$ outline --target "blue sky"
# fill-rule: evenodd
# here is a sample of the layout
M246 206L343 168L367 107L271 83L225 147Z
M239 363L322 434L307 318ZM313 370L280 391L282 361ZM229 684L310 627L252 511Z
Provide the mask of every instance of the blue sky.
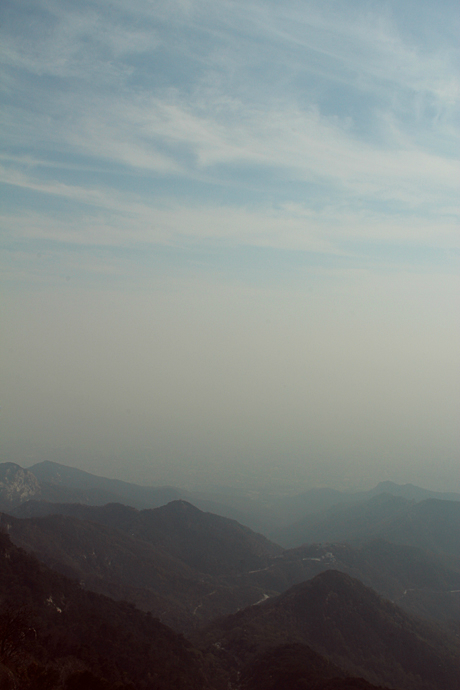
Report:
M434 456L442 459L447 484L459 443L449 413L459 402L450 383L458 373L458 292L460 144L459 12L457 2L278 2L176 1L17 1L2 3L2 196L1 265L6 332L4 420L9 431L3 453L32 456L34 447L64 449L105 469L127 473L122 457L138 458L135 474L153 480L160 455L166 467L236 467L235 456L256 467L310 468L314 483L346 479L338 467L369 468L369 480L388 477L397 470L401 479L413 480L418 461L429 480ZM138 362L130 392L142 421L136 433L116 405L123 395L113 382L130 357ZM296 417L298 409L309 409L326 383L317 372L340 371L313 429ZM151 319L183 344L175 352L138 345ZM108 304L112 305L102 338L82 357L70 332L90 338ZM268 380L269 388L262 400L233 384L244 368L252 391ZM244 430L235 411L260 405L252 430ZM368 405L377 404L379 423L363 442ZM298 391L298 371L316 371L312 392ZM334 419L355 409L331 446L329 430ZM363 349L367 353L369 389L357 394L355 382L363 373ZM112 445L101 442L109 419L106 402L117 427ZM89 407L102 432L75 420ZM154 435L145 408L152 404L162 419ZM414 423L397 425L409 404L414 404ZM75 391L85 375L89 382L84 404ZM266 403L285 384L287 389L284 403ZM260 353L259 375L249 364L253 347ZM64 319L70 330L54 341L49 332L61 328ZM218 321L228 337L217 343L213 325ZM395 395L402 369L408 378L403 394ZM43 382L36 371L52 352ZM196 394L203 402L199 421L192 400ZM111 342L118 353L109 366L106 355ZM283 323L286 341L278 343L279 318ZM425 424L431 413L437 421L428 435ZM314 322L314 356L307 355ZM99 386L94 384L94 371L105 370ZM201 374L186 386L192 368ZM383 354L378 344L383 338L390 344ZM189 342L196 342L196 354L190 359ZM70 372L62 363L80 361ZM158 395L146 394L145 380ZM22 375L21 393L13 382ZM306 347L292 347L294 337ZM217 376L218 390L208 385Z

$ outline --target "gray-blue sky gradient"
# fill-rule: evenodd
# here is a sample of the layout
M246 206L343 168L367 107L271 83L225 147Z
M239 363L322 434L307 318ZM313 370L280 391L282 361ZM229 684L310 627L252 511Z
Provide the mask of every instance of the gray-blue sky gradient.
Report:
M150 1L38 1L2 3L3 145L0 166L3 201L1 248L3 349L1 418L3 457L29 464L50 454L89 469L140 481L221 481L262 473L266 481L339 485L390 479L460 488L458 473L459 356L458 299L460 140L460 15L457 2L304 2Z

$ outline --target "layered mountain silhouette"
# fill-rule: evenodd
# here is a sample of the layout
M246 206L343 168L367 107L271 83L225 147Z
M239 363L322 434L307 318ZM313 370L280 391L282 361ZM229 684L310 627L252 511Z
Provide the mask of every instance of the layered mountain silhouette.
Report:
M48 565L82 582L87 588L121 599L126 599L146 610L150 610L174 628L185 630L215 616L229 613L260 600L265 595L258 583L242 582L239 576L251 570L265 568L274 556L282 552L281 548L232 520L203 512L183 501L175 501L161 508L141 511L118 504L96 507L63 504L61 513L38 518L19 519L5 515L1 516L1 524L16 544L35 554ZM40 509L47 505L55 514L59 507L39 503Z
M64 514L99 523L125 532L161 548L166 548L169 553L202 572L213 575L230 575L264 567L270 557L280 554L284 550L263 536L233 520L200 510L186 501L178 500L152 510L138 510L119 504L111 504L101 507L73 504L27 504L21 514L35 515Z
M362 503L335 506L327 511L308 516L294 524L283 529L278 534L279 542L286 546L293 546L305 543L337 542L362 543L376 537L381 537L398 544L406 544L439 553L460 557L460 502L436 499L429 499L416 503L403 498L382 494Z
M329 488L314 488L296 495L274 501L270 508L272 516L273 532L270 530L270 536L276 540L280 527L296 523L303 518L329 509L334 506L363 503L377 496L384 494L412 501L418 502L432 498L441 500L460 501L460 493L450 492L440 492L426 489L410 484L399 485L390 481L384 481L368 491L345 492Z
M415 547L396 545L380 539L358 547L342 544L311 545L285 550L234 521L203 512L181 500L156 509L141 511L115 503L102 507L67 504L27 503L26 507L48 517L19 519L4 515L1 521L15 543L36 554L43 562L81 581L87 588L118 598L125 598L146 610L150 610L174 628L187 631L218 615L224 615L279 593L328 569L336 569L357 578L411 613L443 622L460 620L460 569L445 563L437 556Z
M460 632L460 504L455 494L435 495L413 486L385 483L368 492L345 494L331 490L315 490L286 501L245 502L241 496L226 494L227 504L169 487L143 487L100 477L54 463L40 463L27 471L12 462L0 464L1 547L0 552L0 687L10 690L114 690L200 687L211 690L306 690L392 688L402 690L459 690L458 639L454 636ZM208 511L211 505L222 513L237 514L244 506L252 524L265 524L267 534L279 534L285 548L228 516ZM132 665L121 645L137 645ZM136 662L138 650L144 650L144 662ZM104 634L115 642L103 647ZM194 647L176 633L189 635ZM302 518L288 525L293 514ZM170 644L174 660L165 650Z
M78 584L42 565L32 556L26 554L11 543L7 535L0 533L0 678L2 690L36 690L41 687L50 690L172 690L224 690L242 670L240 658L234 656L233 663L229 664L227 651L217 644L200 651L149 614L144 614L130 605L82 589ZM347 671L302 643L291 645L284 643L270 653L270 662L263 667L272 669L271 677L284 681L309 679L316 690L356 688L371 690L374 686L363 680L350 678ZM257 670L263 659L254 654L245 665L239 688L260 688L261 676ZM447 652L441 659L450 665L450 658ZM233 618L221 622L224 627L232 624ZM250 615L258 606L244 610ZM286 626L285 634L288 638L291 630ZM279 625L276 615L271 623ZM216 633L207 631L206 638Z
M141 486L131 483L99 476L54 462L44 461L26 470L14 463L0 463L0 510L7 512L19 510L26 501L31 500L59 503L80 503L86 505L103 505L114 502L122 503L141 509L157 507L178 499L188 500L201 509L244 522L252 522L245 511L246 503L238 500L232 505L222 502L220 495L213 496L203 493L192 492L173 487L159 487ZM256 515L254 522L258 524L258 519Z
M283 498L264 496L258 500L239 491L223 488L205 492L189 491L175 487L148 487L99 476L55 462L44 461L25 470L13 463L0 463L0 509L7 512L30 499L58 502L75 502L91 505L102 505L112 502L127 504L140 509L157 507L178 499L186 500L202 510L234 519L277 541L282 539L279 533L281 527L290 525L309 515L345 503L352 504L361 503L384 493L417 502L431 498L442 500L460 501L460 494L432 491L409 484L399 485L392 482L382 482L369 491L347 492L323 488L312 489L297 495ZM29 493L17 492L21 473L28 473ZM7 466L10 474L4 477Z

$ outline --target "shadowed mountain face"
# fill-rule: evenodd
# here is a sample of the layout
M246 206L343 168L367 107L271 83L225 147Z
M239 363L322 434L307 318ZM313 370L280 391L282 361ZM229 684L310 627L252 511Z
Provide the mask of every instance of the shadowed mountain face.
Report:
M137 610L130 604L118 602L82 589L74 582L39 564L37 560L11 544L7 535L0 534L0 679L3 670L4 680L2 689L10 686L12 690L60 690L64 689L131 690L141 688L148 690L202 690L214 687L207 679L201 658L184 639L152 617Z
M347 671L349 675L363 677L371 683L388 685L406 690L457 690L460 686L460 669L456 642L406 614L396 606L385 600L356 580L336 571L326 571L307 582L297 585L278 597L247 609L211 625L201 639L201 644L217 646L227 654L236 656L242 669L246 669L270 649L288 643L305 644Z
M155 510L141 512L129 528L133 534L156 545L167 548L169 553L178 557L191 566L207 574L230 576L265 567L273 556L279 555L282 551L281 547L233 520L201 511L185 501L176 501Z
M103 507L62 504L33 504L24 506L25 510L14 513L42 514L60 513L99 523L126 532L131 536L138 538L166 551L201 572L206 574L230 576L266 566L270 558L282 553L283 549L259 534L233 520L202 511L185 501L179 500L152 510L138 510L118 504L110 504Z
M120 599L124 598L153 613L176 629L186 631L216 616L230 613L261 600L267 590L256 583L242 581L241 575L249 571L264 569L282 549L261 536L229 519L205 513L182 501L177 501L159 509L140 511L117 504L100 507L62 505L73 516L53 515L39 518L19 519L3 515L1 521L14 543L36 554L46 564L82 582L86 588Z
M192 613L217 587L210 578L190 568L184 563L148 543L115 529L71 517L59 515L23 520L1 514L1 525L8 533L13 543L29 552L35 553L42 562L63 574L74 579L87 589L104 594L118 600L126 600L153 614L175 629L184 630L198 623L201 619ZM254 588L253 598L246 599L242 595L237 605L232 599L230 592L222 593L220 598L234 604L227 607L226 614L260 599L260 592Z
M285 687L291 690L343 690L380 690L361 678L350 678L338 667L305 645L293 643L272 648L267 652L245 667L240 677L240 684L241 690L280 690Z
M248 690L274 690L287 686L291 690L308 687L317 690L348 689L373 690L374 686L361 679L349 678L343 670L303 644L282 645L271 651L269 658L253 659L253 664L246 665L242 678L235 686L232 679L239 675L239 661L233 654L233 664L228 665L228 656L217 646L204 654L149 615L143 614L130 605L82 590L77 584L41 565L35 559L11 544L7 535L0 534L0 681L2 690L224 690L233 687ZM261 685L265 671L275 683Z
M262 571L249 574L242 578L242 582L257 584L262 588L282 592L291 586L308 580L320 573L332 568L338 570L358 579L398 605L411 614L441 622L460 621L460 565L444 564L440 558L417 548L392 544L383 540L375 540L357 548L346 544L306 545L286 551Z
M66 504L26 503L22 508L29 513L59 513L72 516L74 520L42 519L15 520L4 517L15 543L37 554L44 562L84 582L86 587L119 598L126 598L146 610L152 610L175 629L188 630L218 615L225 615L311 578L327 569L334 568L355 577L415 615L445 622L460 620L460 564L446 563L439 557L413 547L392 544L383 540L375 540L358 548L343 544L312 545L284 551L261 536L230 520L203 512L180 500L158 509L141 511L114 503L103 507Z
M414 619L353 578L357 578L413 612L447 622L460 616L460 572L451 556L451 564L420 549L379 540L363 544L367 534L381 533L382 527L404 539L436 544L438 551L456 552L457 503L430 499L416 503L400 497L380 495L368 501L333 508L313 524L314 528L354 536L357 546L342 544L314 544L286 550L233 520L202 511L183 499L156 508L139 510L119 503L97 506L26 501L16 505L15 514L42 516L19 519L4 514L0 519L14 542L37 554L43 562L83 583L84 588L136 603L145 610L149 610L176 629L197 636L219 689L229 688L228 683L242 690L279 690L288 684L289 690L355 688L363 690L382 685L405 690L458 690L458 658L451 638ZM196 632L202 625L239 610L238 614L211 624L205 633ZM5 477L10 490L17 473L15 465ZM88 666L87 671L103 677L102 669ZM62 613L62 605L51 599Z

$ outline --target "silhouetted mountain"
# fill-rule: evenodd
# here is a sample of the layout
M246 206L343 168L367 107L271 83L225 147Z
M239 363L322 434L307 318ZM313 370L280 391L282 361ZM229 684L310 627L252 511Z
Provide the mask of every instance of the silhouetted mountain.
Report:
M77 584L42 565L12 544L6 534L0 534L0 687L4 690L221 690L231 687L231 679L239 673L239 661L235 656L232 664L228 665L229 655L216 645L213 652L201 653L150 615L141 613L132 606L123 602L117 603L105 597L82 590ZM242 690L274 690L281 687L272 681L280 682L291 690L304 688L306 679L313 690L348 689L372 690L373 686L360 679L348 678L340 668L302 644L283 644L272 650L268 658L253 659L246 667L238 687ZM266 677L272 684L260 685Z
M185 630L193 623L193 611L214 588L209 580L179 561L151 545L112 528L66 516L56 515L40 518L20 520L11 516L0 515L2 529L7 530L13 543L29 552L34 553L46 565L78 581L87 589L104 594L118 600L129 600L143 610L150 611L164 622L176 629ZM252 602L244 600L244 605Z
M230 576L265 567L273 556L280 554L283 550L279 546L235 521L210 513L203 512L185 501L175 501L151 511L141 511L135 521L131 522L128 529L138 537L164 548L171 554L180 558L190 566L207 574Z
M182 497L181 491L172 487L146 487L119 480L102 477L71 467L48 461L44 461L29 468L39 481L55 487L78 490L83 492L98 490L108 497L105 503L119 501L138 508L155 507Z
M382 494L362 503L336 506L327 511L310 516L280 531L278 540L287 547L306 543L335 542L361 543L376 537L380 537L399 544L406 544L439 553L449 554L456 557L460 557L460 502L435 499L429 499L417 503L398 497Z
M28 470L38 479L41 493L30 497L56 503L69 502L91 505L104 505L108 503L119 502L141 509L158 507L174 500L183 499L192 503L202 510L208 511L246 523L248 516L243 508L249 503L239 500L231 501L229 505L221 501L221 493L215 496L206 493L192 492L170 486L162 487L143 486L119 480L102 477L54 462L44 461L33 466ZM257 516L253 522L259 524ZM9 504L3 508L8 509Z
M353 676L363 677L370 683L387 685L405 690L457 690L460 686L460 668L456 641L403 612L400 608L385 600L358 581L342 573L329 570L304 583L293 587L280 596L221 620L211 625L201 637L201 645L215 645L223 654L235 657L242 670L249 668L271 649L287 644L307 645Z
M285 546L295 546L305 543L338 542L364 540L377 536L382 536L378 532L382 522L406 510L412 504L409 500L387 494L380 494L366 501L348 504L338 504L327 510L306 516L301 520L280 530L278 536L278 541Z
M0 671L4 678L3 688L11 687L20 690L36 690L41 687L50 690L115 690L179 690L201 690L212 687L206 678L203 660L188 642L148 614L142 613L129 604L112 600L82 589L76 583L38 563L34 557L26 554L11 543L7 535L0 534Z
M272 515L276 522L275 530L280 528L280 526L299 521L309 515L328 510L334 506L360 503L368 501L374 497L383 494L417 502L431 498L442 500L460 501L460 494L451 492L441 492L424 489L411 484L399 485L390 481L383 481L372 489L366 491L352 492L344 492L328 488L315 488L294 496L275 501L271 507ZM276 532L270 532L270 536L276 539Z
M29 500L41 500L49 502L70 502L94 505L103 505L109 502L119 499L119 494L104 486L104 482L113 480L70 482L68 486L63 482L57 481L55 476L51 473L37 471L25 470L15 463L0 463L0 510L11 511L12 508L20 507L23 503ZM150 496L150 505L160 505L178 497L181 492L166 488L153 490ZM83 474L90 478L94 476L71 468L64 468L71 470L70 474ZM36 475L50 476L50 483ZM56 463L42 463L39 465L56 465ZM96 480L102 479L95 476ZM131 491L131 496L136 493ZM129 487L133 485L125 484Z
M327 569L334 568L359 579L412 614L444 622L460 620L460 565L442 563L440 558L420 549L377 540L357 548L341 544L303 546L284 551L232 521L204 514L191 506L184 511L179 503L152 511L141 511L115 503L100 507L65 504L61 505L29 502L20 507L21 512L45 514L61 513L93 522L92 532L82 525L80 540L85 546L74 574L88 587L117 598L126 598L146 610L151 610L175 629L187 630L218 615L224 615L311 578ZM75 555L82 550L68 531L55 537L51 533L40 539L34 534L24 537L27 521L20 531L17 526L11 533L15 543L36 552L45 562L70 575L69 564L76 568ZM161 568L168 552L172 574L161 576L166 583L169 599L165 602L166 590L156 591L155 565ZM163 561L139 554L139 540L144 544L142 554L150 548L163 554ZM94 522L116 531L112 538L103 532L98 536L94 530ZM46 529L64 530L65 523L49 522ZM190 571L185 583L179 578L187 564ZM33 521L34 529L44 529L45 523ZM116 556L118 547L124 564L122 568ZM120 529L125 539L134 543L122 543ZM98 559L88 557L96 549ZM173 565L182 564L182 571ZM104 553L103 565L98 564ZM152 587L142 584L151 581Z
M213 491L188 491L181 488L141 486L127 482L102 477L54 462L45 461L28 468L38 480L40 491L30 494L28 498L58 503L69 502L93 505L102 505L112 502L120 502L140 509L158 507L173 500L184 499L202 510L234 519L277 541L280 527L299 521L307 515L318 512L339 504L362 502L382 493L417 501L433 498L445 500L460 500L460 494L431 491L410 484L398 485L392 482L382 482L371 490L351 493L325 488L314 489L282 499L266 495L246 494L240 490L216 486ZM7 511L14 505L10 502L2 505L0 492L0 509ZM21 502L27 499L25 494Z
M428 499L433 499L453 501L460 501L460 493L454 492L441 492L422 488L408 483L403 485L399 485L391 481L382 481L374 488L365 492L361 492L361 496L366 500L372 496L384 493L389 494L418 502Z
M395 515L380 528L381 535L395 543L412 545L438 553L449 554L460 558L460 503L456 501L450 501L434 499L428 499L409 507L406 511Z
M126 532L130 535L148 542L186 563L193 568L205 574L231 576L251 570L265 567L272 556L280 554L283 549L259 534L233 520L210 513L206 513L185 501L179 500L155 509L138 511L132 508L116 504L99 507L77 505L29 504L20 514L25 512L42 514L60 513L103 524Z

